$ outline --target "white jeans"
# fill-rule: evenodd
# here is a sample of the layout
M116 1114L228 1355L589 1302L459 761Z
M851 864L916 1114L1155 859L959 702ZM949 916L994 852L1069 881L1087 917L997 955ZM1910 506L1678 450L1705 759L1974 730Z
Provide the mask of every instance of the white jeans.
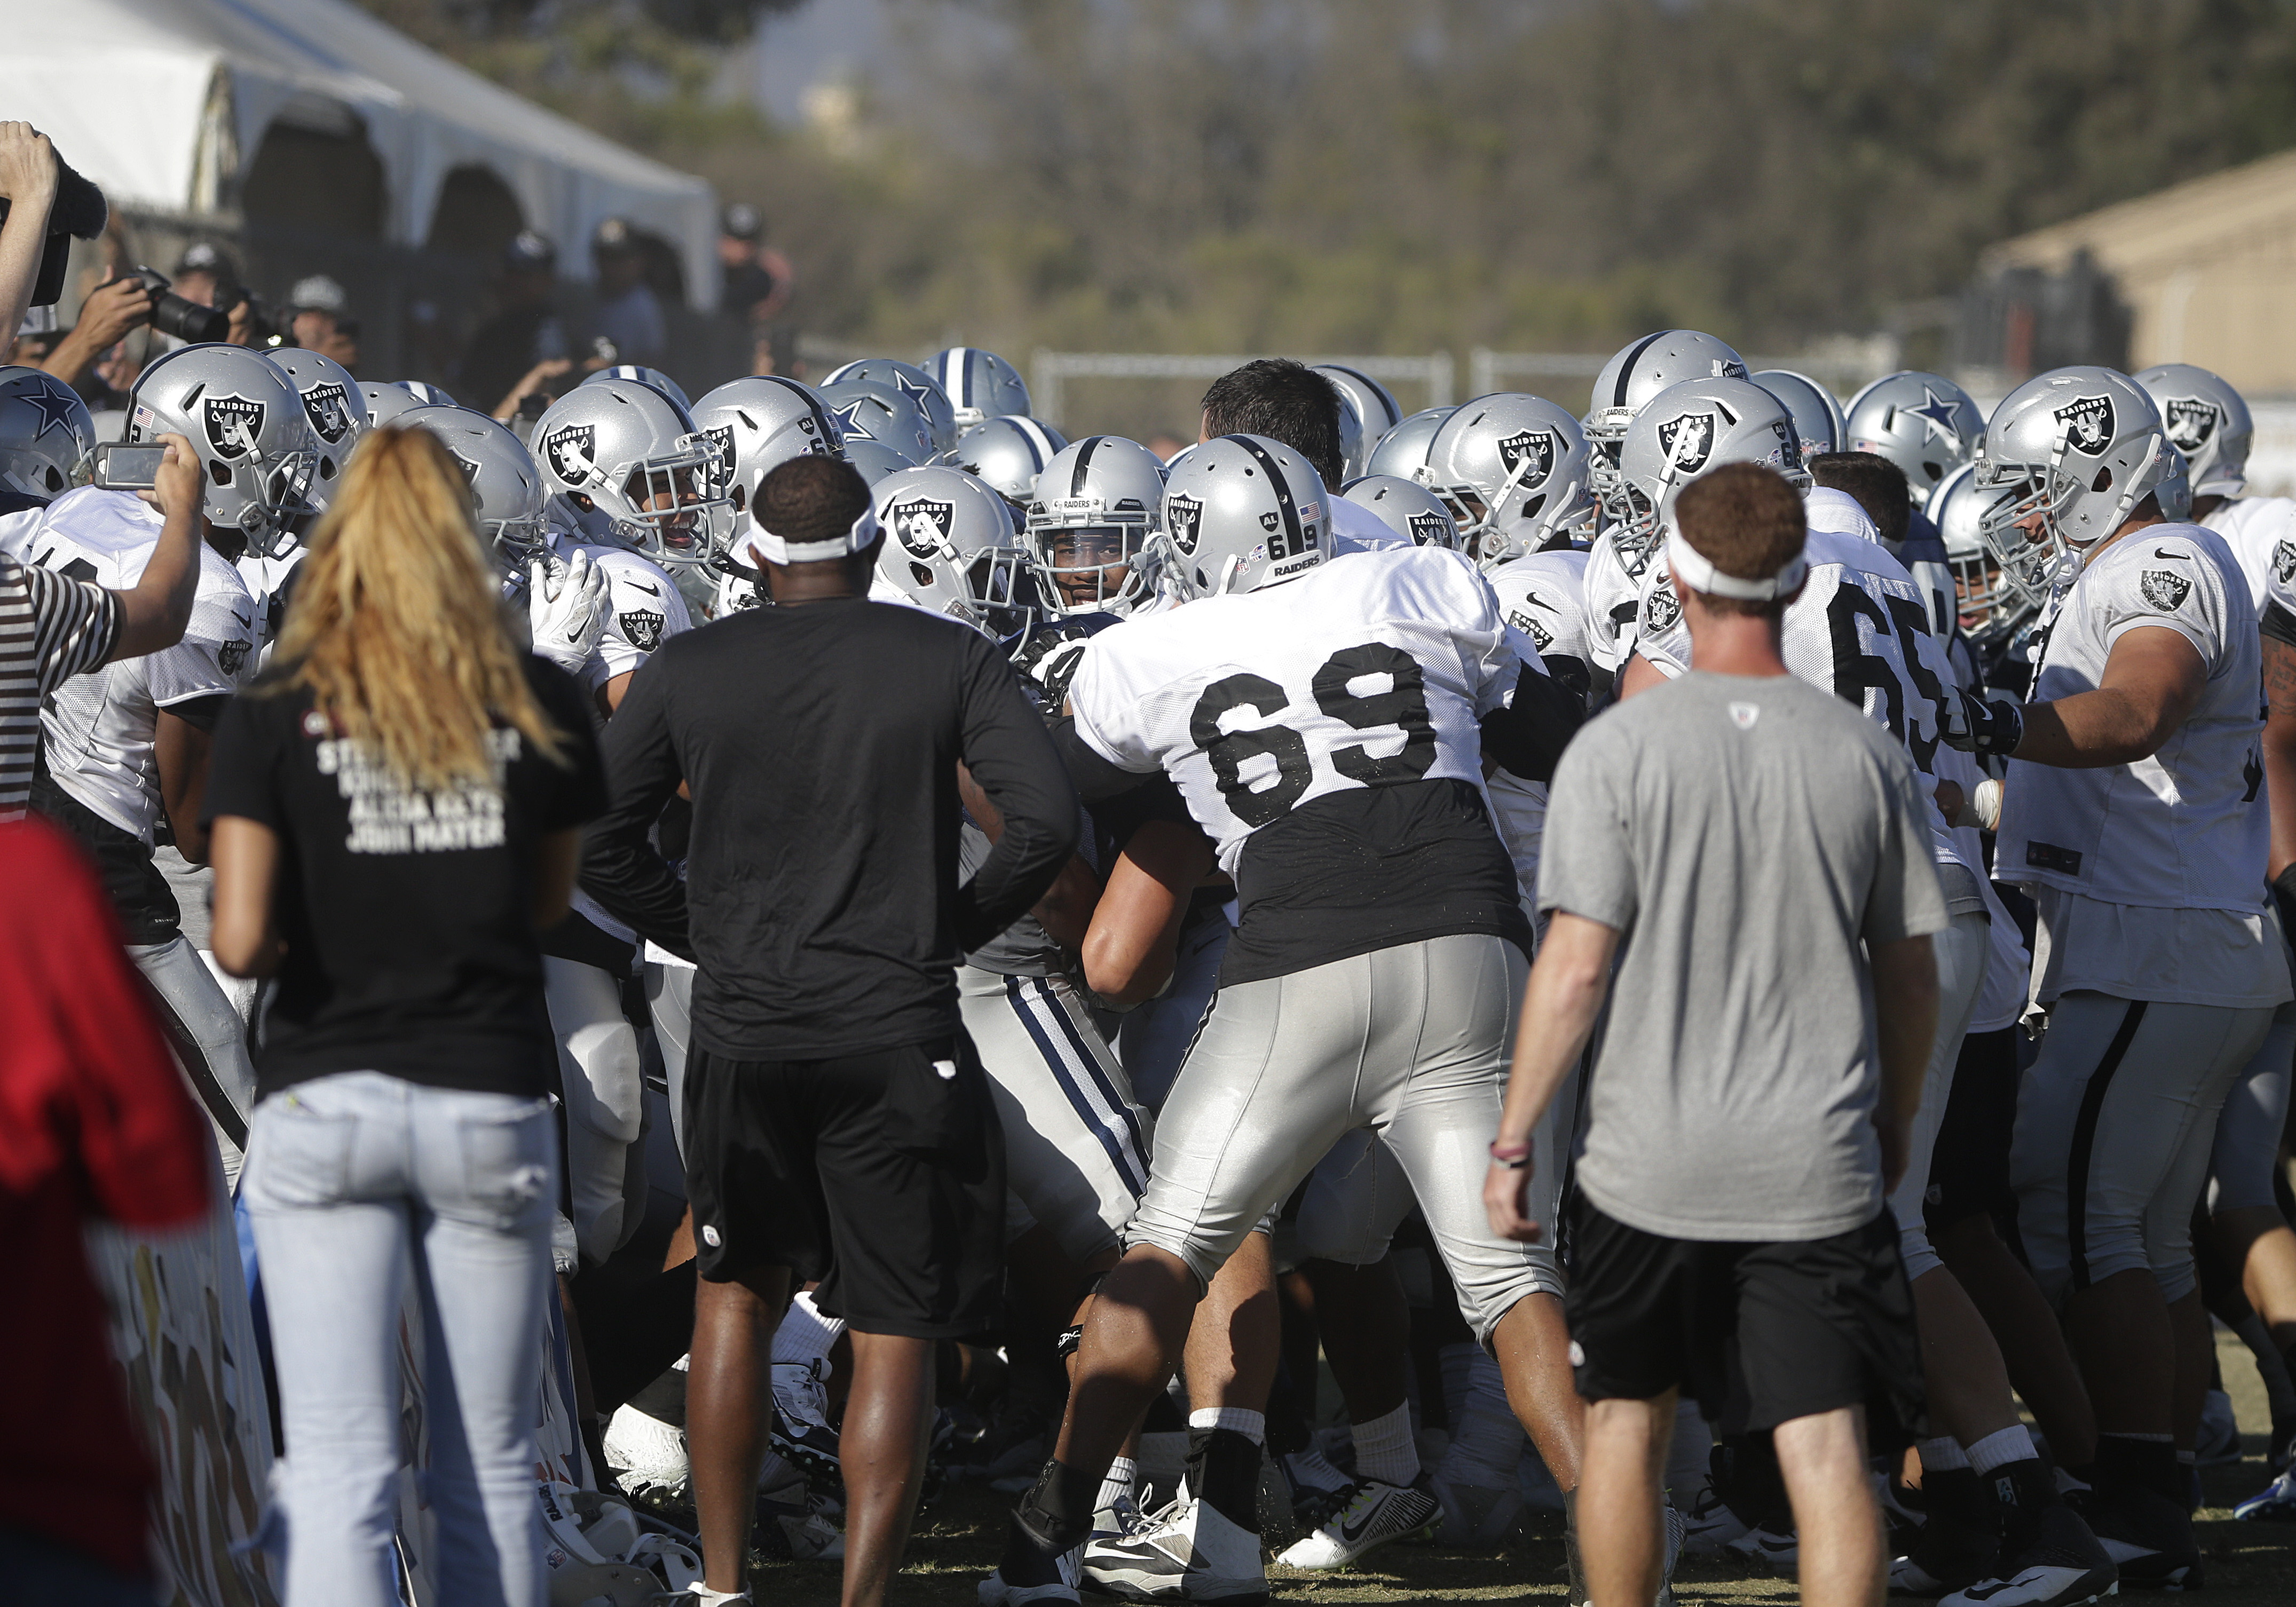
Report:
M266 1297L287 1449L280 1487L288 1525L285 1607L397 1607L394 1528L402 1457L399 1311L410 1270L422 1312L431 1464L428 1496L437 1523L439 1600L463 1607L543 1607L547 1580L535 1482L535 1416L558 1155L548 1101L422 1086L376 1071L325 1076L271 1095L256 1110L243 1185Z

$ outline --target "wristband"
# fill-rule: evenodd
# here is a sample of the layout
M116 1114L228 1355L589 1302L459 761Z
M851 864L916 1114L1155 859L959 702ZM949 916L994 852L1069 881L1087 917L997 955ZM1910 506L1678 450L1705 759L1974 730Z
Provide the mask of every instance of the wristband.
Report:
M1531 1156L1531 1145L1527 1143L1519 1144L1504 1146L1494 1140L1489 1146L1490 1158L1494 1163L1510 1169L1522 1169L1529 1165Z

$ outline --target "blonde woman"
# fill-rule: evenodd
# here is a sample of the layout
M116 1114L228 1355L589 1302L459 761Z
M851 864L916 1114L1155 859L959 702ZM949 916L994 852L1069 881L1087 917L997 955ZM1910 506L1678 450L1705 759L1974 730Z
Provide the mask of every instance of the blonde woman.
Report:
M258 1095L243 1186L265 1276L284 1420L288 1607L384 1607L398 1601L392 1545L400 1448L397 1310L410 1266L423 1305L440 1599L446 1602L540 1607L547 1587L533 1485L532 1414L559 1160L546 1096L555 1057L536 933L567 912L580 826L606 800L583 693L571 676L530 655L505 627L462 473L442 444L423 430L384 429L365 439L310 546L271 667L218 721L205 811L212 822L215 954L234 975L279 978L258 1064Z

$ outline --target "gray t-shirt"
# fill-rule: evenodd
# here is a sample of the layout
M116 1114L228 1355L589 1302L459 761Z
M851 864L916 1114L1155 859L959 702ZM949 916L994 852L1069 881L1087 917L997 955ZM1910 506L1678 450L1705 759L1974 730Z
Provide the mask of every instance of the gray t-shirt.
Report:
M1775 1242L1828 1237L1869 1222L1882 1205L1878 1144L1869 1117L1880 1087L1869 974L1861 946L1936 931L1948 924L1914 770L1893 735L1850 704L1791 676L1749 678L1694 672L1636 697L1588 725L1567 750L1553 783L1540 872L1539 906L1594 919L1625 934L1607 1028L1596 1061L1580 1185L1603 1212L1643 1231L1689 1240Z

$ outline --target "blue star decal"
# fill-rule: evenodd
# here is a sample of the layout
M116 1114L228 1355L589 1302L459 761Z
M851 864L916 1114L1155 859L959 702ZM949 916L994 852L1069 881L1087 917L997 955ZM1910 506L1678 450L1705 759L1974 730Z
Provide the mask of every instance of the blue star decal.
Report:
M1952 426L1956 406L1953 400L1939 397L1933 389L1924 385L1925 404L1922 406L1902 410L1923 420L1925 440L1934 438L1950 443L1958 442L1960 433Z
M67 395L58 384L36 382L15 393L18 398L33 408L39 420L39 427L33 431L31 439L36 443L53 428L70 435L73 412Z
M925 403L933 388L920 381L914 380L897 368L891 375L898 390L916 402L920 413L931 416Z
M876 439L861 421L861 414L866 404L866 398L857 398L847 405L832 409L843 433L859 435L865 439Z

